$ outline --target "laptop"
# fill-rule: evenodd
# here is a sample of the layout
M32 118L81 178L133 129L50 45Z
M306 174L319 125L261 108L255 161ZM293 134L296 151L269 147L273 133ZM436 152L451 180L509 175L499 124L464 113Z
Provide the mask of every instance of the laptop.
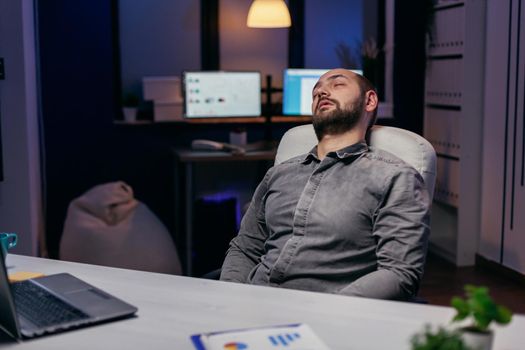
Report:
M138 309L83 281L67 273L55 274L13 283L9 283L3 253L0 251L0 327L11 336L18 339L25 338L31 338L47 334L56 333L72 329L112 320L119 319L134 315Z

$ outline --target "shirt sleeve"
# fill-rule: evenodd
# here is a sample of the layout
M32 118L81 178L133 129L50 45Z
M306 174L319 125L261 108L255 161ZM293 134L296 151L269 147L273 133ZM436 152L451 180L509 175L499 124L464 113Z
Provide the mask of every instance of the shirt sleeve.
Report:
M429 196L423 180L417 170L410 168L406 168L392 178L387 186L382 200L374 215L373 232L376 242L377 270L363 276L341 290L341 294L382 299L403 300L409 300L417 294L420 280L423 274L429 232L430 206Z
M268 188L267 184L271 168L266 174L263 180L257 188L250 203L249 207L241 222L239 233L230 243L221 272L220 280L233 282L246 283L248 276L253 269L260 261L261 256L264 254L264 245L268 237L265 218L265 200Z

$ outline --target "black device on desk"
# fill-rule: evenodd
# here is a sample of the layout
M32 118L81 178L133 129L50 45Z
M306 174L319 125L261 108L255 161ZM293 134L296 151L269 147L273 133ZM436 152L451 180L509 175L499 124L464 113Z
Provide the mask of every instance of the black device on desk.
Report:
M226 143L219 142L210 140L196 139L198 140L193 140L191 146L193 150L220 151L226 151L231 152L234 154L245 154L246 150L242 147Z
M130 316L137 312L137 308L67 273L62 273L11 283L8 279L3 252L0 252L0 328L14 338L30 338L43 335L47 333L54 333Z
M266 151L275 150L277 147L278 141L262 141L250 143L241 146L237 145L209 140L197 139L192 141L191 147L193 150L214 151L225 151L230 152L234 154L246 154L247 152Z

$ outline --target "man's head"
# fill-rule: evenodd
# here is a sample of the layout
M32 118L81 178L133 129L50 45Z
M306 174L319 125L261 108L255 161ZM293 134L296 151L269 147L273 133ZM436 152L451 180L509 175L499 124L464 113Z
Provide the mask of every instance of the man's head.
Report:
M377 94L374 87L369 80L362 76L345 69L333 69L322 75L314 87L312 94L313 94L312 110L313 116L313 125L319 142L326 135L338 135L353 129L360 131L365 135L374 124L376 119L378 102Z

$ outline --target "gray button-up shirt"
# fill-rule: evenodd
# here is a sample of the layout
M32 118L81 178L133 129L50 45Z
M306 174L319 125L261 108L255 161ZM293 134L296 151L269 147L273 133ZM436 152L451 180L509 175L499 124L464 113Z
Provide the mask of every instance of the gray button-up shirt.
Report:
M358 143L327 155L321 162L317 156L317 147L305 155L293 158L270 169L256 190L249 208L242 221L239 233L232 241L222 268L221 280L384 299L408 299L416 294L423 271L429 230L429 197L422 178L416 170L390 153Z

